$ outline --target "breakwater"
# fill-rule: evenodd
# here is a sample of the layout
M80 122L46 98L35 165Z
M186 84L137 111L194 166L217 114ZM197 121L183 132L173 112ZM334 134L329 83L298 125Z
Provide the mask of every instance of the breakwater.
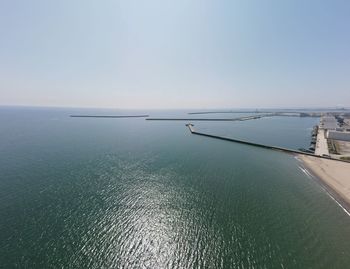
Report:
M70 115L70 117L71 117L78 118L76 117L83 118L142 118L149 117L149 115Z
M257 114L261 114L266 113L264 114L269 114L272 116L294 117L320 117L321 113L310 112L296 111L204 111L202 112L190 112L187 114L192 115L196 115L215 114L231 114L244 113Z
M204 111L200 112L190 112L187 114L192 115L210 114L237 114L252 113L256 114L267 113L273 113L275 112L261 111Z
M194 125L190 123L186 124L192 134L203 136L216 139L232 142L248 145L256 147L262 148L279 151L292 154L298 154L310 156L318 158L326 159L336 161L344 162L348 163L347 161L336 159L329 157L321 156L306 152L301 152L303 151L296 150L280 147L261 144L243 140L219 136L195 131L193 127Z
M258 119L265 117L269 117L273 115L267 114L267 115L249 116L233 118L148 118L145 120L158 121L242 121Z

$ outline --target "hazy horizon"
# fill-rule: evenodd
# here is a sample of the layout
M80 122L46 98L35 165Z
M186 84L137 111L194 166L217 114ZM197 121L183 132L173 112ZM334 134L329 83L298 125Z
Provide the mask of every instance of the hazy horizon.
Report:
M45 109L46 108L51 109L49 108L56 109L54 108L61 109L95 109L118 110L151 110L149 111L156 110L177 110L182 111L180 110L193 111L207 111L211 110L216 111L230 111L230 110L234 111L257 110L270 110L268 109L275 110L309 110L313 111L322 110L331 110L329 111L336 110L350 110L350 107L315 107L277 107L279 106L273 107L215 107L210 107L194 108L188 107L178 108L174 107L160 108L145 108L141 107L137 108L119 107L114 107L80 106L59 106L37 105L0 105L0 107L24 108L36 108L40 109L41 108Z
M157 0L144 2L128 1L50 1L38 0L29 2L13 1L0 3L0 34L2 41L0 45L0 105L13 106L138 109L170 109L321 108L350 107L350 28L350 2L342 1L263 1L188 1L182 0L174 2Z

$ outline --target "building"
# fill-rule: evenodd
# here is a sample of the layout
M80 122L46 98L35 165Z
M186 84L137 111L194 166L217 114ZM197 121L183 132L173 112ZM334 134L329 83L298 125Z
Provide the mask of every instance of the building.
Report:
M329 139L345 141L350 141L350 132L342 131L328 130L327 133L327 138Z
M320 121L320 125L319 127L323 129L330 130L337 130L335 129L339 128L338 123L335 117L333 116L323 116Z

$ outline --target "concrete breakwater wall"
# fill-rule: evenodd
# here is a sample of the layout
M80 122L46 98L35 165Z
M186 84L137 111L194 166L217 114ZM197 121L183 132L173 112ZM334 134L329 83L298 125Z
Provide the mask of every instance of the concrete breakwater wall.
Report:
M193 127L195 125L188 123L190 124L186 124L192 134L207 137L226 141L238 143L266 149L279 151L291 154L298 154L310 156L318 158L321 158L336 161L345 162L349 163L346 161L317 155L310 153L300 151L286 148L261 144L247 141L238 139L224 137L195 131Z
M70 115L70 117L81 118L142 118L150 116L148 115Z
M244 121L258 119L265 117L269 117L273 115L258 115L256 116L249 116L233 118L148 118L145 120L156 121Z

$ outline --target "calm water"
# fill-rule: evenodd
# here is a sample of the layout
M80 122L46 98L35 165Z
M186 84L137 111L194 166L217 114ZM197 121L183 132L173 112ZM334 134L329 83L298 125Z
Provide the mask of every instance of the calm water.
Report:
M315 181L303 174L293 156L282 153L191 135L182 122L152 122L141 119L94 119L68 118L69 114L94 112L81 110L10 108L0 108L0 268L350 268L350 218L323 190ZM311 128L318 120L310 118L267 118L259 120L242 122L197 122L195 128L201 131L276 145L297 148L308 146ZM183 111L117 111L112 114L147 113L154 115L183 115Z

